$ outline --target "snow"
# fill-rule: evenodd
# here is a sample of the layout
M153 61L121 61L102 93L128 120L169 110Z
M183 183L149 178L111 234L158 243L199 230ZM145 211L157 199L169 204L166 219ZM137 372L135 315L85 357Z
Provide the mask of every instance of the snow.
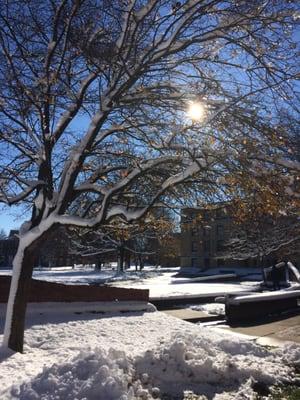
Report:
M180 282L181 278L175 279L174 276L179 270L178 268L167 269L163 269L151 267L145 267L143 271L137 271L131 270L127 271L123 274L119 274L115 271L111 270L95 271L94 268L63 268L34 270L33 277L37 279L61 283L75 284L104 283L109 283L113 286L120 287L140 289L149 289L150 293L150 299L154 300L167 297L176 298L188 297L192 299L196 297L213 297L222 296L228 293L236 293L254 291L259 288L258 282L252 282L248 281L241 283L204 283L198 282L190 283ZM0 270L0 274L10 274L12 270Z
M293 274L295 277L298 283L299 281L300 283L300 274L298 270L291 262L287 262L287 265L289 269Z
M93 268L78 268L78 269L70 267L62 267L60 268L51 268L35 269L33 273L33 278L36 279L52 282L72 284L79 284L100 283L112 278L117 272L110 270L100 271L102 272L97 271ZM0 270L0 275L11 275L11 270Z
M203 311L207 313L207 314L216 315L220 315L225 316L225 304L221 303L207 303L209 304L193 305L189 307L192 309L198 311Z
M253 382L257 381L268 386L295 379L292 364L300 360L300 347L293 344L287 344L282 348L270 351L244 338L217 331L213 328L205 328L188 323L159 312L145 313L133 313L121 315L111 314L103 316L90 313L77 314L59 311L56 307L56 313L31 313L27 322L27 329L25 333L25 354L2 354L0 381L0 400L66 400L71 399L130 400L164 398L175 398L182 399L188 391L207 397L202 399L226 400L254 398Z
M262 278L262 272L261 268L249 267L237 267L226 266L222 267L210 268L206 271L203 271L199 273L199 269L194 267L184 267L180 269L179 273L183 276L189 278L193 278L193 277L197 278L203 276L207 276L208 274L215 275L234 274L244 280L249 280L260 281ZM206 226L206 228L210 229L210 226Z
M129 281L115 282L114 286L128 287L138 289L149 289L150 293L150 299L155 300L165 298L183 298L208 297L214 297L221 296L227 293L238 293L246 291L247 292L257 289L257 282L229 283L203 283L199 282L189 283L184 282L179 284L174 278L174 272L165 272L144 280L138 281Z
M20 235L24 235L29 230L31 226L31 221L24 221L20 227L19 229L19 233Z
M162 189L165 189L176 184L181 182L187 178L192 176L196 174L196 173L200 171L200 168L206 168L207 164L205 159L198 158L197 160L189 165L182 171L181 172L170 177L162 184Z
M1 369L0 380L0 400L66 400L70 399L101 400L147 400L167 398L188 399L188 393L202 395L203 399L226 400L254 398L253 384L257 381L268 386L294 380L293 364L300 360L300 347L292 343L271 351L254 343L250 337L233 335L216 327L205 327L188 323L157 311L153 306L143 302L98 302L94 303L53 303L29 304L26 323L24 354L9 353L3 348L0 352ZM104 270L62 268L53 270L35 270L34 278L73 283L88 283L108 279L115 286L143 288L150 288L150 295L159 297L212 295L212 293L235 293L248 291L254 283L232 284L203 283L171 284L177 269L171 271L149 268L141 272L129 271L119 277L114 271ZM224 304L201 305L201 310L211 313L222 313ZM0 334L3 330L5 308L4 304L0 308Z
M156 307L153 304L142 301L120 301L117 300L113 301L85 302L70 302L66 303L60 302L52 302L32 303L28 303L27 308L27 315L34 315L37 313L45 313L53 315L57 313L57 309L59 309L60 314L64 315L68 313L76 313L78 314L91 312L97 314L114 313L137 312L152 312L156 311ZM0 312L4 313L5 306L0 303Z
M35 207L39 210L41 210L42 209L45 197L46 196L44 196L42 191L40 191L38 195L35 199L34 201ZM30 228L31 224L31 222L29 226Z
M233 279L238 277L237 276L235 273L228 273L224 274L216 274L212 276L213 275L205 275L193 278L179 278L175 280L175 279L171 282L179 284L180 283L188 283L199 282L204 281L209 279L212 280L220 280L225 278L229 278Z
M274 292L269 292L254 294L249 295L245 296L238 296L228 300L232 304L236 304L248 302L264 301L284 299L294 297L299 297L300 299L300 290L288 290L290 291L283 290L279 290Z

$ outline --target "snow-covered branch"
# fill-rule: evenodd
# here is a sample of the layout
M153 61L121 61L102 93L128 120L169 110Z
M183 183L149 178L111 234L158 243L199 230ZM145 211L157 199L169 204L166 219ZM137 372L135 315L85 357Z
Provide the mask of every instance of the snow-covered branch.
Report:
M20 337L7 338L23 324L26 304L21 294L26 292L36 251L57 225L74 225L79 227L96 228L116 220L129 221L139 220L158 204L192 203L193 199L204 202L245 197L253 193L263 199L262 203L277 210L282 199L287 199L284 182L293 179L296 192L298 167L289 133L295 134L292 124L281 124L280 112L287 110L296 121L299 110L295 82L299 53L295 39L297 5L294 1L266 2L260 6L252 2L188 0L176 3L157 0L110 2L77 1L35 2L25 0L21 2L9 2L0 9L0 177L0 201L9 204L27 202L32 212L30 220L20 234L20 244L14 263L14 275L8 309L10 314L5 331L6 342L19 351L22 347ZM192 119L186 113L191 102L199 102L205 110L201 119ZM298 199L294 195L289 197L295 207ZM260 174L255 167L254 161L260 163Z

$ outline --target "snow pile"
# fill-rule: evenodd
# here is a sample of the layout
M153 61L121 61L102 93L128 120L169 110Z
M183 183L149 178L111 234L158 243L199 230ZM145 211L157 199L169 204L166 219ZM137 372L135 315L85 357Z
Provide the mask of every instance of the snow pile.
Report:
M225 304L219 303L207 303L209 304L195 305L190 306L191 309L198 311L202 311L212 315L220 315L224 316L225 314Z
M288 343L283 346L279 349L277 351L281 358L286 364L293 365L297 366L299 370L300 364L300 345L295 343ZM293 328L299 329L299 327L295 327ZM292 329L292 328L293 327L289 328Z
M267 386L284 381L288 376L292 377L292 369L281 362L278 356L248 341L225 336L217 338L213 331L206 330L206 335L179 334L174 337L169 345L154 351L145 352L145 355L136 359L136 368L140 375L146 373L149 377L148 385L158 387L162 393L172 396L179 396L186 390L215 399L238 399L237 392L249 393L251 382L259 382ZM213 340L209 339L212 334Z
M97 347L93 352L83 351L70 362L59 365L54 364L51 368L45 368L43 372L30 382L22 385L19 390L14 388L11 394L21 400L38 400L42 398L50 400L65 399L63 400L84 399L113 400L115 399L126 400L134 397L134 389L129 387L129 383L132 379L134 373L132 364L123 351L111 349L107 352ZM135 388L138 392L138 385L136 382Z
M184 393L202 395L202 399L228 400L233 399L248 399L255 395L255 384L266 387L294 378L292 368L288 366L287 362L296 361L300 356L300 346L291 345L273 353L247 340L236 338L223 334L217 334L211 330L207 329L196 334L189 332L183 332L173 335L170 341L138 355L131 356L122 350L97 348L79 353L73 360L59 365L55 364L49 368L44 368L43 372L30 381L12 389L10 394L12 398L23 400L69 400L73 399L98 400L148 400L164 398L185 398ZM284 353L290 355L285 364L282 360Z

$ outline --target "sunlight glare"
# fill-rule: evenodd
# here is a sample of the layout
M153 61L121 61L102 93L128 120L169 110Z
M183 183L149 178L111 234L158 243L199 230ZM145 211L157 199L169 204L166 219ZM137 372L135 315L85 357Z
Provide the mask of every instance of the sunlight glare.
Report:
M205 109L202 103L198 102L193 102L192 104L191 102L188 108L187 115L194 121L202 121L205 113Z

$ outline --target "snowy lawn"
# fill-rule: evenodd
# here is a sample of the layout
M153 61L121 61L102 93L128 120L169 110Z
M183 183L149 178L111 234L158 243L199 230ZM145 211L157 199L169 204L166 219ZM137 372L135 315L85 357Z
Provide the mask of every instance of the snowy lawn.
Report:
M116 281L112 284L115 286L139 289L150 289L150 299L170 298L191 297L191 298L201 296L214 297L221 296L227 293L236 293L255 290L258 289L258 282L228 283L205 283L195 282L191 281L189 284L185 279L181 284L181 279L174 278L174 272L165 272L145 279L130 281L124 280L120 282Z
M99 272L92 268L81 268L73 269L70 267L60 267L62 268L36 269L33 272L33 278L52 282L74 284L86 284L105 281L115 275L115 271L111 270L107 270ZM11 275L12 269L0 269L0 275Z
M270 351L246 339L226 333L215 332L213 328L203 328L158 312L101 315L84 312L75 314L57 307L55 313L31 313L27 321L27 329L25 333L25 353L7 356L3 352L0 367L0 400L16 399L23 400L110 400L183 399L190 392L204 396L200 399L230 400L254 399L255 390L259 388L267 391L269 386L294 380L293 365L300 360L300 347L291 344L279 349Z
M182 283L180 278L174 278L174 276L179 270L179 268L169 269L158 269L146 267L143 271L139 271L129 270L122 274L118 274L112 270L96 271L92 268L79 269L63 268L59 268L48 270L34 270L33 278L38 279L62 283L73 284L108 283L114 286L127 288L146 289L150 289L150 299L156 299L170 297L174 298L187 297L196 297L201 296L214 297L221 296L227 293L236 293L255 290L258 288L258 282L226 283L203 283L195 282L187 283L186 280ZM0 270L0 274L10 274L12 270Z

